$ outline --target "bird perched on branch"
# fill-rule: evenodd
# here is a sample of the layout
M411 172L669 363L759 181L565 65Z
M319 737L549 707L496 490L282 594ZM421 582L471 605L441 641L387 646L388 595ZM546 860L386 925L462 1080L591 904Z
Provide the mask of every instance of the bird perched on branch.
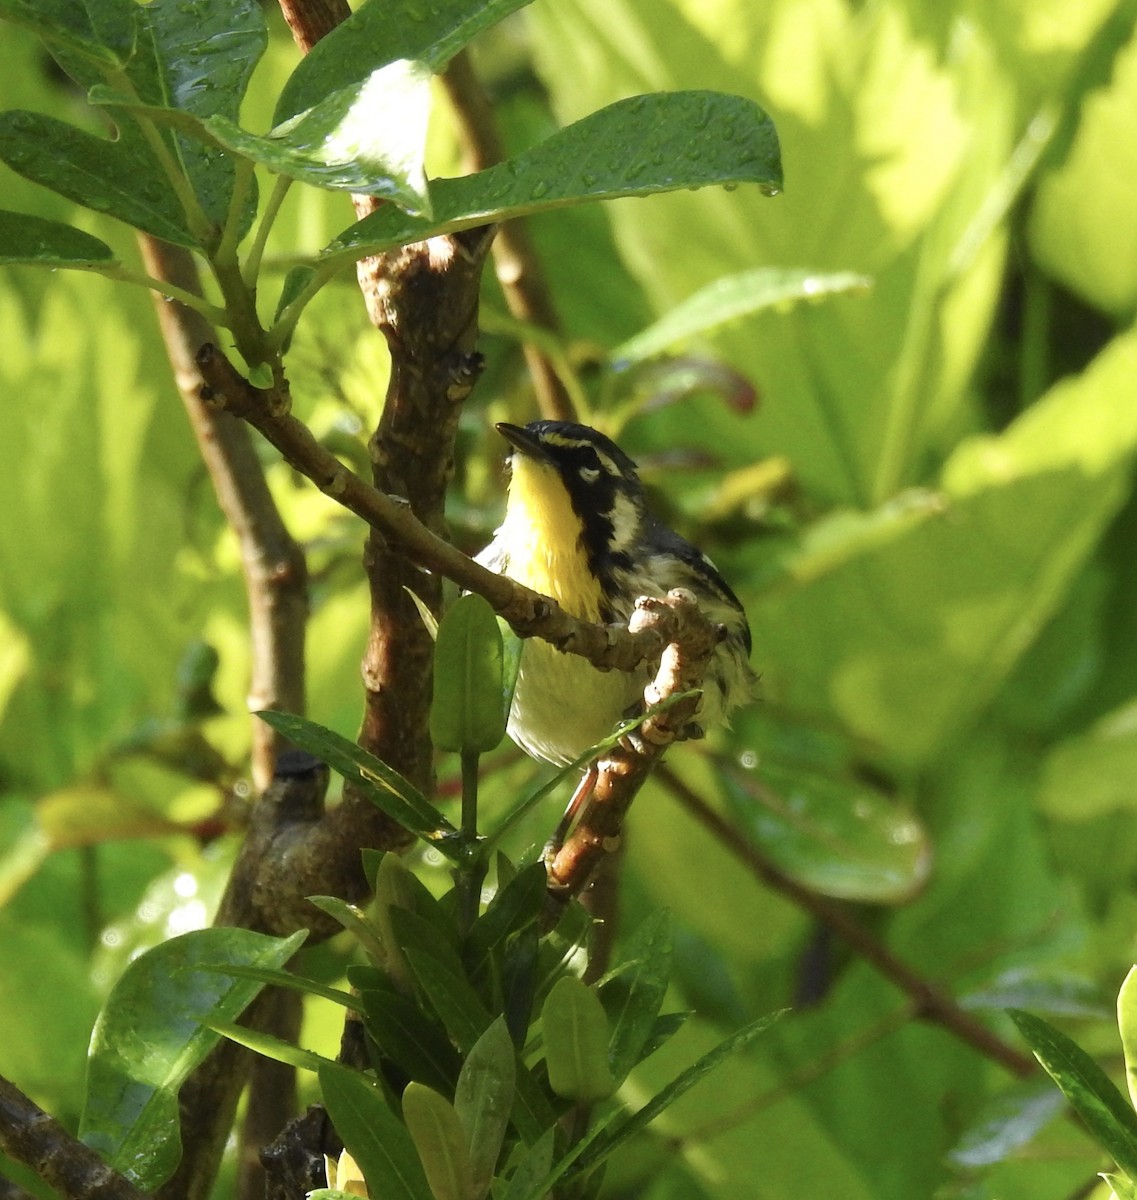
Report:
M510 444L510 479L505 517L492 542L476 558L483 565L556 600L569 614L587 621L627 623L640 596L662 597L675 587L691 590L707 618L723 627L724 634L709 663L697 719L703 729L722 722L729 711L750 698L755 678L748 661L752 638L741 604L708 558L649 513L635 463L606 436L587 426L570 422L537 421L523 427L501 422L496 428ZM647 662L635 672L601 671L584 658L561 651L539 638L525 641L508 727L511 738L532 757L563 766L603 739L640 701L653 669Z

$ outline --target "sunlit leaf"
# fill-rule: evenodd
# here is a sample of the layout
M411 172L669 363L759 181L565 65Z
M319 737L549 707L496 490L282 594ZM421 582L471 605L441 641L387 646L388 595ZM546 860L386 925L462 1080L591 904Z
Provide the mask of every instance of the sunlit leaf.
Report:
M352 226L322 251L323 261L345 263L428 235L462 229L587 201L646 195L682 188L751 183L770 191L781 187L780 157L776 135L768 117L752 101L719 93L691 91L641 96L620 101L557 132L538 145L498 165L469 176L432 181L430 191L434 215L431 221L413 220L393 210L382 209Z
M437 0L425 6L417 0L369 0L322 39L304 56L281 92L274 119L277 124L314 105L332 93L357 83L378 69L398 59L418 60L437 71L479 32L527 4L530 0Z
M617 363L641 361L659 354L680 343L729 323L769 308L787 308L800 301L819 300L828 295L851 291L862 291L872 285L869 278L849 272L831 273L763 267L733 275L725 276L701 289L668 311L659 321L611 351L610 358Z
M246 133L231 120L219 117L204 122L207 130L229 149L275 171L319 187L349 191L387 198L411 215L430 220L430 202L423 165L426 132L431 100L429 71L423 64L398 60L378 70L351 87L342 89L262 136Z

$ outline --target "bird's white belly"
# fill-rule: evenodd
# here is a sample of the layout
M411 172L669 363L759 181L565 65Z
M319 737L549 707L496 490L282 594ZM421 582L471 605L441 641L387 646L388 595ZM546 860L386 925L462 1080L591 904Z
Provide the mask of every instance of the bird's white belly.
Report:
M581 657L563 653L537 637L525 641L508 727L509 736L530 755L563 766L609 734L642 693L647 673L601 672Z

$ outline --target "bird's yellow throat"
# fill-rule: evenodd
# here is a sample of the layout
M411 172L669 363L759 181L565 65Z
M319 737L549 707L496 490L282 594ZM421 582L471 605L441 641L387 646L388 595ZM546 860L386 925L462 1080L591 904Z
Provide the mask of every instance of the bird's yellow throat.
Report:
M507 574L521 584L552 597L573 616L592 621L600 620L601 588L589 567L582 539L583 526L556 471L552 466L515 452L504 522L500 533L509 549Z

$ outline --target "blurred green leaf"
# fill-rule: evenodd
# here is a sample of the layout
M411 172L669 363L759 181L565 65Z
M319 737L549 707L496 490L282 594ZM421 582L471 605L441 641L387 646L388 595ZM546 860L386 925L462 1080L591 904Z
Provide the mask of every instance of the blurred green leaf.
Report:
M504 1200L529 1200L532 1196L537 1195L536 1188L551 1172L555 1142L555 1130L550 1128L528 1147L521 1157L505 1191Z
M610 1032L604 1008L595 992L573 976L564 976L553 986L542 1007L541 1018L550 1086L559 1095L579 1103L589 1104L607 1098L616 1088L618 1081L609 1065L608 1050Z
M24 263L49 267L81 267L98 264L112 264L115 260L114 252L104 242L72 227L34 216L0 210L0 264Z
M827 273L762 267L737 274L724 276L701 289L670 309L660 320L610 352L610 358L617 365L648 359L694 337L769 308L784 311L797 302L819 300L830 294L865 290L871 286L870 278L849 272Z
M1137 703L1130 702L1099 719L1088 731L1057 744L1045 758L1040 786L1039 805L1048 815L1065 820L1088 820L1119 808L1129 809L1137 805L1137 795L1133 787L1134 773L1137 769Z
M1137 1200L1137 1184L1128 1178L1114 1173L1101 1173L1101 1178L1109 1184L1118 1200Z
M1027 1081L1002 1091L983 1107L974 1124L970 1125L950 1151L948 1157L953 1163L966 1168L978 1168L1003 1161L1029 1143L1040 1131L1064 1109L1065 1103L1061 1093L1045 1082Z
M488 1027L471 1049L462 1066L454 1096L454 1107L465 1131L468 1140L472 1199L479 1200L488 1193L513 1106L516 1076L515 1049L503 1018L498 1017Z
M285 1039L246 1026L228 1022L210 1020L206 1024L208 1029L271 1060L302 1070L318 1072L322 1066L334 1063L331 1059L300 1047Z
M734 96L694 91L641 96L618 102L552 134L546 141L498 165L468 176L434 181L430 188L434 216L431 221L414 220L384 208L356 223L321 251L322 261L350 263L360 257L438 233L458 230L585 201L647 195L676 189L749 182L773 192L781 187L780 154L772 123L756 104Z
M430 719L431 739L441 749L466 754L485 753L495 748L505 736L508 709L503 700L503 648L501 634L492 608L483 597L470 593L459 598L448 610L440 623L434 651L434 683Z
M218 1034L200 1024L204 1020L224 1022L236 1019L262 988L260 982L226 977L201 967L229 963L279 968L296 952L307 936L305 930L283 940L231 927L191 932L157 946L130 964L112 991L92 1033L86 1101L80 1126L80 1138L145 1191L157 1188L175 1171L181 1152L177 1116L177 1091L188 1075L218 1041Z
M303 58L281 92L274 119L275 125L317 104L328 95L356 83L397 59L420 60L436 72L479 32L527 4L530 0L441 0L424 8L414 0L369 0L318 42Z
M647 1126L700 1080L731 1056L751 1043L782 1015L779 1011L752 1022L726 1039L678 1076L635 1113L611 1124L590 1146L572 1170L572 1175L595 1168L619 1146Z
M436 1091L419 1083L411 1082L403 1092L402 1101L403 1116L416 1148L435 1200L470 1200L473 1185L467 1134L453 1104Z
M377 1197L389 1195L407 1200L432 1200L432 1195L410 1135L403 1124L388 1106L379 1090L356 1071L334 1064L326 1064L319 1071L322 1098L332 1122L347 1148L362 1170L371 1196Z
M841 899L873 903L904 904L920 892L929 878L932 852L928 834L913 814L865 784L765 760L754 773L727 769L720 774L723 793L736 821L787 874L821 893Z
M1038 1060L1053 1079L1100 1146L1129 1175L1137 1175L1137 1114L1093 1059L1068 1037L1041 1020L1021 1010L1010 1009L1009 1014Z

